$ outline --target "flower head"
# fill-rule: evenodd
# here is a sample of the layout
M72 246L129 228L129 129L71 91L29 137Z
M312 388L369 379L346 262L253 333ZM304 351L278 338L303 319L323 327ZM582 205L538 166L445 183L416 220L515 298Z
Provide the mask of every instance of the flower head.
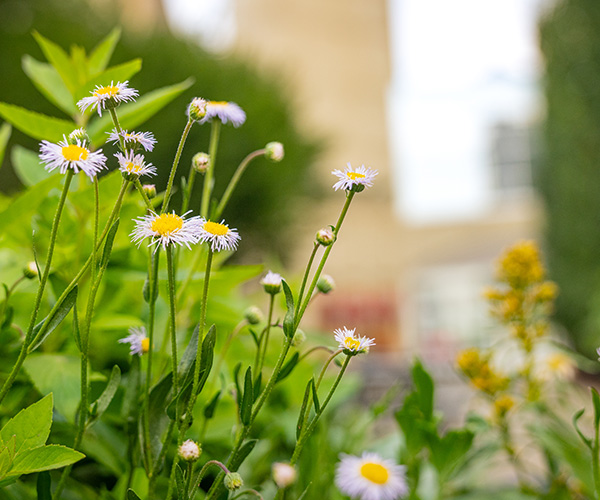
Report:
M375 344L375 340L363 336L357 335L355 336L356 329L349 330L345 327L334 331L335 340L339 342L339 348L343 349L345 354L353 356L368 351L369 348Z
M295 482L297 478L297 472L295 468L291 465L287 463L275 462L272 466L272 471L273 479L279 488L285 488L289 486Z
M260 282L261 285L263 285L264 289L268 294L275 295L281 291L282 284L282 278L280 274L271 271L267 271L269 272L264 276Z
M75 143L70 143L66 136L63 136L63 140L56 144L44 140L41 144L40 149L40 160L46 164L46 170L51 171L59 167L61 175L66 173L68 169L72 169L76 173L81 170L92 179L101 170L105 168L106 157L102 154L101 150L92 152L88 147L86 142L75 139Z
M246 119L246 114L238 105L232 102L220 101L208 101L206 105L206 114L199 123L203 124L211 121L215 118L217 118L224 124L230 123L236 128L242 125Z
M340 455L340 461L336 468L335 483L341 492L355 499L366 500L394 500L406 496L408 491L405 475L405 467L396 464L391 460L382 458L375 453L366 452L360 457L344 454Z
M89 143L91 142L86 130L83 128L79 128L72 131L67 137L69 144L77 144L77 139L82 143Z
M149 340L147 336L146 331L144 327L136 328L134 327L129 329L130 335L124 338L118 340L119 343L130 343L130 355L134 356L136 354L140 356L148 352L150 347Z
M117 144L120 142L120 137L124 140L126 148L136 150L140 147L147 151L152 151L157 141L156 140L151 132L134 132L136 131L129 132L125 130L119 132L114 128L109 135L108 141Z
M188 111L187 109L189 119L193 121L198 121L205 117L207 112L207 102L204 98L194 97L188 107Z
M188 462L193 462L197 460L200 456L202 451L198 444L192 440L188 439L181 444L178 450L179 456L184 460Z
M331 227L324 227L317 232L315 238L318 243L323 246L329 246L334 243L336 239L336 235Z
M177 244L182 246L184 245L189 249L191 243L196 244L199 240L198 231L201 217L197 216L185 219L187 213L180 216L173 213L164 213L159 215L151 211L150 214L134 219L136 224L131 236L133 241L139 245L141 241L147 238L151 239L149 246L156 244L166 249L167 245Z
M226 474L224 480L224 484L226 488L230 491L234 491L240 489L244 483L242 478L240 474L236 472L230 472Z
M266 158L274 162L280 162L284 157L285 152L284 151L284 147L282 143L278 142L268 142L265 147L265 154Z
M331 291L335 290L336 285L334 279L329 275L323 274L318 280L316 285L319 292L326 294L330 293Z
M95 106L101 117L103 109L110 109L116 107L122 102L132 101L138 94L137 90L128 87L128 81L122 82L115 84L111 81L110 85L102 86L98 85L91 93L92 95L81 99L77 104L82 113L89 107L93 110Z
M362 165L358 167L354 168L348 162L347 167L344 171L338 170L331 171L333 175L337 176L339 180L332 186L336 191L342 189L350 191L359 192L363 190L367 187L372 187L374 179L378 172Z
M136 155L132 150L128 150L125 155L121 153L116 153L115 156L118 160L120 166L119 169L122 173L127 175L133 179L136 179L143 175L155 176L157 172L156 168L150 163L146 164L143 155L139 154Z
M203 174L206 172L210 164L210 157L207 153L199 152L194 155L192 159L192 166L196 172Z
M144 192L149 199L151 199L155 198L157 194L156 187L154 184L145 184L141 186Z
M224 224L224 220L219 223L214 222L201 218L198 227L198 237L201 242L209 242L212 251L232 250L236 250L238 244L241 239L235 228L229 228L227 224Z
M31 261L27 263L27 265L23 268L22 273L23 271L23 276L28 279L33 279L39 275L39 271L37 265L35 261Z
M259 324L265 318L260 308L256 306L249 306L244 312L244 316L248 324L253 325Z

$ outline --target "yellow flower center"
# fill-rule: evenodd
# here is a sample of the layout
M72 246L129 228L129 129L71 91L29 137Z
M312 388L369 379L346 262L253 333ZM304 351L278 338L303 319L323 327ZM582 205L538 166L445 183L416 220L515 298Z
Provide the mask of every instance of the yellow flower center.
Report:
M177 215L173 214L162 214L155 218L151 225L151 230L157 233L162 236L168 236L172 234L170 233L176 232L182 228L183 224L183 219Z
M360 173L356 172L348 172L346 176L352 180L354 180L364 178L365 178L365 174Z
M127 171L133 173L139 173L142 167L141 165L135 164L132 162L128 162L125 167Z
M344 343L348 349L353 350L354 350L358 349L360 345L360 341L359 340L352 337L347 337L344 339Z
M86 160L88 156L88 150L80 146L71 144L67 146L62 147L62 154L65 160L69 161L73 161Z
M105 86L98 89L93 92L93 96L98 97L112 97L118 95L119 91L119 87L115 86Z
M372 463L369 462L362 465L360 469L360 472L363 477L372 482L378 484L386 484L389 478L389 472L384 466L380 464Z
M223 107L228 105L229 103L226 101L210 101L209 104L215 106L219 106Z
M228 227L222 224L209 221L204 223L204 229L208 232L214 235L218 236L222 236L226 235L229 231Z
M141 342L142 353L146 353L149 351L150 343L149 339L150 338L146 337L142 339Z

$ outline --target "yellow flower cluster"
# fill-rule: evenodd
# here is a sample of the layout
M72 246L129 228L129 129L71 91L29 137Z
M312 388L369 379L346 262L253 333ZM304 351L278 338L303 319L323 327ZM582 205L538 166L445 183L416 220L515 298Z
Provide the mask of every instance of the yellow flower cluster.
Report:
M459 369L470 381L475 388L491 396L493 396L507 389L509 384L510 379L495 371L491 366L489 356L482 355L478 349L474 348L470 348L460 352L457 357L457 364Z

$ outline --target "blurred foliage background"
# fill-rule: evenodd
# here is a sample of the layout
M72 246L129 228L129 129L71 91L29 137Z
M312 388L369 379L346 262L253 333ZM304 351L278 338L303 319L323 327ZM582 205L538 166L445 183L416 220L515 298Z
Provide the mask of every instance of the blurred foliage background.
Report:
M262 148L269 141L280 141L285 145L286 155L282 164L271 164L263 158L254 160L223 217L244 236L240 254L266 250L283 259L288 226L294 214L294 198L315 194L316 184L310 174L311 167L322 144L297 129L292 113L292 98L278 75L261 73L241 61L228 57L210 55L193 42L178 39L167 32L132 34L125 31L111 61L113 65L138 57L143 61L142 71L132 78L130 85L143 94L151 89L180 82L191 76L196 82L173 103L138 129L153 131L158 143L153 153L147 155L147 159L158 167L159 174L155 181L159 191L164 187L177 145L186 120L185 111L188 103L195 96L236 102L246 111L248 121L237 131L228 126L222 128L221 143L227 145L218 151L215 193L220 196L237 165L251 151ZM67 50L74 43L89 50L115 26L116 20L109 11L102 16L86 2L43 0L0 0L0 65L3 73L0 82L0 100L57 117L65 116L41 97L22 70L21 61L24 54L29 54L38 60L45 60L31 33L35 29ZM210 127L195 126L192 130L180 163L179 174L187 175L193 153L207 151ZM14 192L22 187L11 169L10 153L0 171L0 192ZM9 144L20 144L31 150L39 149L37 142L14 130ZM199 208L202 180L197 183L190 207L197 213ZM102 150L108 154L116 152L116 146L106 145ZM176 192L174 206L179 206L180 200ZM278 169L277 175L272 175L272 169Z

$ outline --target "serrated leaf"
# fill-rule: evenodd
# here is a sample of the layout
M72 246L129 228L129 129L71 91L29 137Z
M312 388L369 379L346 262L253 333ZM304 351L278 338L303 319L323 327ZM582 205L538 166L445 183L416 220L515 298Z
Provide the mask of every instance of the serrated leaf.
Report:
M291 358L287 361L280 371L276 379L276 383L280 382L289 376L297 364L299 359L299 353L295 352Z
M290 288L286 281L282 279L282 287L285 295L286 301L286 305L287 311L283 321L283 329L284 333L288 338L292 338L294 334L294 302L293 295Z
M213 397L205 407L204 410L204 416L207 420L213 418L214 414L214 413L219 402L222 392L220 389Z
M61 445L49 445L31 449L18 454L15 458L7 477L55 469L70 465L82 459L86 456L79 452Z
M18 454L29 449L38 447L44 445L48 437L52 421L53 395L49 394L37 402L22 410L14 417L8 421L0 431L0 437L5 444L15 435L15 452Z
M58 72L52 65L38 61L30 56L24 55L22 61L22 67L24 72L30 79L41 94L53 104L61 110L71 116L80 113L74 103L73 97L64 83Z
M250 365L245 372L244 385L244 390L242 399L240 407L240 419L243 425L247 426L250 422L252 410L254 395L253 391L252 374Z
M38 140L47 140L53 142L57 142L63 139L63 135L67 135L73 131L76 127L74 122L49 116L14 105L0 102L0 114L4 119L22 132L31 137Z
M138 58L116 66L111 67L84 83L75 93L75 101L79 101L81 99L90 95L97 86L106 86L112 83L116 84L119 82L123 83L128 80L134 75L140 71L142 66L142 60Z
M153 116L165 106L193 84L193 79L188 79L180 83L155 90L146 94L133 103L126 104L119 106L118 111L119 120L123 129L132 130ZM93 143L97 145L103 144L108 139L106 133L113 129L113 125L112 120L108 114L91 122L88 128L88 133Z
M7 145L11 135L12 129L11 125L8 123L3 123L0 129L0 166L1 168L5 154Z
M94 417L99 419L106 410L110 404L119 386L121 378L121 371L118 365L114 365L110 377L104 390L97 400L94 402L95 412Z
M121 28L116 27L93 49L88 59L88 68L91 75L94 76L104 70L108 64L121 35Z
M11 161L15 172L20 181L26 186L32 186L50 177L52 174L45 170L44 166L40 162L38 154L28 150L18 145L14 145L11 151Z
M101 268L106 268L108 264L112 250L113 245L116 234L119 226L120 219L117 218L111 227L106 237L106 241L104 246L103 251L102 257L100 263Z
M47 59L59 74L68 90L73 94L79 85L77 71L70 58L68 55L60 46L49 40L36 31L34 31L33 35L41 49Z
M52 500L51 487L51 478L50 473L46 471L38 472L37 485L36 483L37 500Z
M62 322L76 302L77 299L78 287L74 286L72 290L68 293L52 315L45 318L33 329L33 340L31 345L29 346L28 351L30 353L37 349L46 339Z

